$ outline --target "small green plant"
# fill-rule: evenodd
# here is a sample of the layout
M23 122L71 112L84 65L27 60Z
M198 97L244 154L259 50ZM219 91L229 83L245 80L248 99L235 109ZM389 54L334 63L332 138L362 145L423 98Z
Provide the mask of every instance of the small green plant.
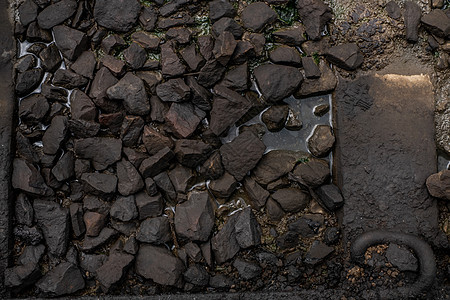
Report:
M298 164L299 163L304 163L309 162L309 158L305 157L301 157L303 158L299 158L296 163Z
M316 52L315 51L312 55L312 57L314 61L318 66L320 62L320 55Z
M292 0L287 3L279 6L275 6L274 8L277 13L279 17L280 21L289 26L293 24L298 18L298 12L296 6L295 1Z
M439 58L440 56L439 51L434 51L433 55L435 58Z
M152 1L146 0L141 0L140 3L145 6L150 7L152 6Z

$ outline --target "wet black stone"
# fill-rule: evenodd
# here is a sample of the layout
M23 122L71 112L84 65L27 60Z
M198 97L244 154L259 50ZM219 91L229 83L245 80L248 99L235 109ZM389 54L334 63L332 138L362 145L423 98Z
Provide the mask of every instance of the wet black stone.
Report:
M32 22L32 23L28 25L27 32L26 31L27 40L31 42L51 42L53 38L51 32L43 29L38 26L37 22ZM39 53L41 49L45 47L45 45L41 44L35 47L31 46L29 47L31 53L33 53L35 49Z
M324 219L323 215L319 214L305 214L296 221L290 224L289 225L289 230L292 231L299 233L301 236L306 237L312 237L318 234L320 229L323 225L324 223Z
M166 38L170 40L172 40L181 45L190 43L192 32L190 29L182 27L178 28L170 28L166 33Z
M247 173L253 169L261 158L264 152L266 147L258 137L251 132L247 131L241 134L231 142L224 145L220 148L220 152L225 169L238 180L242 180Z
M25 288L35 283L42 275L41 271L36 263L29 263L24 265L18 265L10 268L6 268L4 274L4 286L11 288L20 289Z
M299 0L297 3L297 7L300 18L305 27L306 32L311 40L318 40L321 38L321 34L325 26L332 18L332 12L330 8L321 0Z
M64 116L55 116L52 120L51 124L46 130L42 139L43 147L43 151L45 154L54 155L57 153L66 137L68 128L68 118Z
M89 43L86 34L80 31L71 28L64 25L60 25L53 28L54 35L56 44L58 48L61 52L64 57L71 61L75 60L84 50L88 48Z
M111 217L112 217L121 221L127 222L138 217L138 211L135 203L135 199L134 195L130 195L132 196L124 197L118 197L114 202L111 207L110 212Z
M270 132L277 132L283 129L287 119L289 110L289 106L287 105L275 105L277 106L272 106L264 112L261 116L262 121Z
M113 75L106 67L102 67L96 74L90 88L89 95L94 103L100 108L106 112L106 113L110 113L116 111L121 105L116 101L112 101L107 98L106 92L108 88L116 84L118 81Z
M159 131L149 126L145 126L144 129L143 133L142 138L145 148L146 147L148 155L153 155L160 151L161 150L166 147L173 148L174 144L174 143L171 138L167 137L164 135Z
M169 77L173 77L181 75L185 73L186 68L181 61L172 47L172 46L169 42L161 45L161 69L163 75Z
M19 157L23 157L24 158L28 161L33 163L37 163L41 160L40 159L34 148L28 138L24 137L22 133L18 132L17 131L16 138L16 150Z
M225 0L216 0L209 2L209 18L210 18L212 22L214 22L223 17L227 17L232 18L236 15L236 12L234 8L229 1Z
M443 10L437 9L433 9L431 12L425 15L420 20L427 30L438 37L445 38L450 38L450 17L447 16Z
M304 209L308 205L310 198L308 194L301 190L297 188L286 188L277 190L273 195L272 193L272 198L279 203L282 209L286 212L290 212L295 213L300 211Z
M414 43L418 41L418 29L422 15L420 6L419 5L412 1L407 1L404 5L404 11L403 13L406 32L406 37L407 41Z
M200 70L199 74L198 79L197 78L199 84L205 87L211 87L219 81L222 77L226 70L226 68L216 60L214 59L206 62L206 63Z
M66 253L69 239L70 228L69 221L69 211L65 208L61 208L59 204L52 201L36 199L33 203L34 211L38 226L42 229L44 237L50 253L61 258Z
M212 30L215 36L219 36L222 33L226 31L232 33L235 39L240 39L242 36L244 32L243 28L233 19L228 17L224 17L216 21L212 26ZM207 59L206 56L205 59Z
M63 262L58 265L49 271L36 285L45 295L52 296L57 296L68 295L77 292L85 287L85 282L81 273L77 266L74 265L69 262Z
M208 187L213 194L215 196L219 198L227 198L232 195L232 194L236 189L238 185L238 184L234 177L228 173L226 171L223 176L215 180L213 180L209 183Z
M150 7L144 6L140 13L139 20L140 25L142 26L144 30L149 31L153 31L155 28L158 17L158 14L156 10L152 7Z
M141 176L135 167L128 161L123 159L117 163L116 167L118 180L118 191L121 195L126 196L134 194L144 188L144 182Z
M165 18L161 18L157 24L157 28L158 27L163 30L166 30L172 27L193 25L196 23L195 22L194 18L190 16L186 11L185 13L181 13L176 16L177 17Z
M167 217L162 216L158 217L148 218L141 222L141 224L137 232L136 239L141 242L146 243L161 244L170 242L172 240L169 221Z
M244 64L236 66L235 68L229 70L225 75L223 79L220 83L220 85L224 86L237 92L242 92L248 89L248 67L247 63L244 63Z
M250 177L246 177L243 183L246 192L252 202L252 207L256 208L254 209L259 209L265 206L267 200L269 196L270 195L268 191L263 188L254 180Z
M323 185L316 189L315 191L319 197L319 198L323 204L328 210L333 211L334 211L340 207L344 204L344 200L341 193L339 188L336 185L332 184L326 184L328 185Z
M24 26L26 26L32 22L36 20L38 12L38 6L31 0L27 0L22 3L18 8L19 16L20 23Z
M298 233L290 231L288 231L288 232L280 236L276 239L277 246L282 249L286 249L294 247L298 245L299 243L299 237Z
M244 41L240 40L241 41L238 41L234 52L232 57L231 58L231 62L234 64L242 64L256 57L255 46L249 41L243 40Z
M317 65L312 57L302 57L302 63L305 73L306 78L310 79L313 78L319 78L321 74L318 65Z
M183 79L178 78L176 79L171 79L163 83L159 84L156 88L156 92L158 96L162 101L169 102L178 102L185 101L189 99L191 94L189 86L186 85Z
M43 69L48 72L52 72L56 71L59 67L62 61L60 54L58 49L54 43L52 43L44 49L39 53L39 57L41 60L41 64Z
M212 36L213 35L207 34L209 35L203 35L199 36L197 41L200 54L202 55L205 60L211 60L213 57L212 51L214 47L214 40Z
M150 218L159 216L162 214L164 207L164 201L161 195L157 194L153 196L149 196L146 192L141 192L135 195L135 199L138 210L140 220L145 220L143 219Z
M111 54L112 50L114 50L121 47L125 47L127 45L123 38L117 34L113 34L104 38L101 43L101 47L103 51L107 54Z
M121 80L114 85L108 88L106 92L107 96L112 100L122 100L125 108L130 114L141 115L147 115L150 111L150 105L148 99L148 97L143 81L132 73L128 72Z
M211 240L211 244L215 259L217 263L221 264L234 257L239 251L240 247L236 239L235 227L236 221L236 215L232 215L227 221L221 230L216 233Z
M169 167L171 162L175 155L174 152L167 147L165 147L159 151L154 155L142 161L142 162L139 168L140 172L144 178L152 177L160 173L165 170Z
M308 140L308 149L314 156L318 157L322 157L327 155L331 150L335 142L335 138L330 126L326 125L318 125L314 130L311 136Z
M239 258L234 261L233 265L237 270L238 271L241 278L245 280L250 280L258 276L262 273L262 270L260 266L256 263L248 261Z
M86 192L89 192L95 195L101 195L114 193L116 191L117 183L117 178L115 175L111 175L100 173L84 173L81 178L85 185Z
M87 121L80 119L76 119L72 120L69 120L68 125L69 123L69 128L74 137L79 138L88 138L96 136L97 134L100 130L100 124L99 124L95 122Z
M31 204L26 195L21 193L17 196L15 204L15 212L16 222L19 224L27 225L27 226L31 227L33 223L34 212Z
M82 253L80 257L80 266L83 270L93 274L95 274L96 270L100 268L106 260L107 258L108 257L104 254L86 254Z
M243 37L244 40L248 41L254 46L255 54L258 56L262 56L264 49L266 40L264 35L260 33L254 33L246 32Z
M206 113L202 110L190 103L173 103L170 108L165 117L168 126L171 128L174 135L179 138L187 138L191 136L195 131L200 123L205 117Z
M83 218L83 209L82 204L78 203L72 203L69 208L70 216L71 220L72 230L76 237L79 237L85 233L86 229L85 224Z
M106 261L101 267L96 270L96 277L99 282L103 292L107 293L121 281L125 275L128 268L134 260L134 256L129 254L121 253L114 253L109 255L108 259Z
M232 279L231 278L221 274L217 274L215 275L210 277L209 284L212 287L218 289L223 289L230 288L234 283Z
M126 65L124 61L118 59L113 56L109 55L106 55L102 57L100 62L102 67L103 66L107 68L116 76L120 76L124 74L126 68L125 67Z
M31 69L24 72L18 74L16 79L16 83L15 90L17 95L19 96L23 96L28 94L38 87L44 75L44 73L43 69L39 68L34 68L36 69Z
M98 116L98 120L101 126L109 129L109 133L113 135L119 136L120 134L122 124L125 116L125 112L123 111L118 111L120 112L108 113L109 114L104 113L100 113Z
M147 193L148 194L152 196L155 196L158 192L156 184L152 178L146 178L145 181L145 190Z
M191 1L189 0L174 0L163 5L159 10L160 14L164 17L170 16L176 12L188 3Z
M140 53L145 53L145 59L147 55L145 51L143 52L138 48L132 45L136 43L146 50L153 51L157 51L159 47L160 39L160 38L154 35L147 33L144 31L140 31L133 33L131 36L133 42L135 42L131 45L136 49L132 49L131 46L125 51L130 51L130 55L134 53L135 56L144 56Z
M170 251L165 248L148 245L142 245L140 248L137 256L135 265L136 273L147 279L151 279L155 282L162 285L168 285L182 287L183 280L182 275L185 269L183 262L178 258L173 255Z
M225 67L228 63L235 50L237 43L235 39L234 38L233 34L227 31L224 31L216 38L213 50L213 53L217 61Z
M96 212L88 211L84 213L83 218L86 228L86 236L93 237L97 237L105 226L106 220L106 215Z
M183 248L185 251L188 257L192 259L193 261L197 263L201 261L202 257L202 253L200 247L196 244L192 242L188 242Z
M147 58L147 55L145 50L137 43L133 42L123 53L125 60L129 66L133 69L137 69L141 68L144 64Z
M234 227L235 227L235 234L236 240L240 247L243 249L259 245L261 242L261 236L262 232L259 224L251 208L246 208L238 213Z
M93 52L91 51L86 51L82 53L81 54L78 58L70 67L72 70L78 74L90 79L93 79L94 69L95 71L96 63L97 63Z
M131 148L127 147L123 147L123 152L128 160L137 168L138 168L143 160L148 157L144 152L144 151Z
M356 44L351 43L349 44L344 44L332 47L326 52L326 56L327 60L339 67L348 70L354 70L360 66L363 63L364 57L359 48Z
M69 151L67 151L58 161L52 169L52 173L59 182L62 182L67 180L73 176L75 175L74 170L74 157L73 152Z
M149 95L152 94L151 98L155 98L159 100L157 96L156 95L156 86L162 82L163 78L163 77L160 72L154 71L140 71L135 73L137 74L136 75L143 80ZM152 109L151 116L153 116L153 102L152 105Z
M273 37L276 42L291 46L299 46L305 41L304 30L303 26L299 25L295 25L293 26L279 29L273 32Z
M394 267L398 268L401 272L407 271L416 272L418 268L418 263L417 259L411 252L406 249L399 246L391 243L387 249L385 255L388 260Z
M68 89L72 89L82 87L86 85L87 85L88 81L86 78L72 71L65 69L58 69L54 74L54 76L52 82L55 85L64 87Z
M35 124L40 122L47 114L50 108L48 102L45 97L40 94L33 94L21 100L19 106L19 116L22 122L29 124Z
M292 173L292 176L290 176L290 179L294 180L302 184L315 188L323 184L329 180L330 176L330 170L327 162L320 160L312 160L305 163L302 163L296 166Z
M96 117L97 113L96 107L90 98L83 92L81 90L75 89L72 93L70 98L71 104L70 108L71 110L71 115L72 119L79 119L87 121L94 121Z
M99 0L95 2L94 11L94 17L96 21L99 25L111 30L122 32L129 31L134 25L137 21L141 8L140 3L136 0Z
M177 205L176 207L174 223L176 232L179 237L192 241L206 241L208 240L214 225L214 211L211 200L207 192L193 192L188 195L188 200L183 203Z
M167 200L172 201L176 199L177 194L169 177L167 173L168 172L162 172L153 177L153 179L157 186L162 192Z
M190 266L183 274L185 281L197 286L204 286L208 285L210 277L204 266L199 265L197 264L193 264L195 265Z
M338 242L340 237L340 231L338 227L328 227L324 232L323 242L328 245L332 245Z
M336 76L335 75L326 62L322 60L319 64L319 69L321 74L319 78L315 79L307 79L302 83L300 89L293 95L297 98L303 98L316 95L324 95L329 93L335 89L337 82Z
M204 58L198 53L197 54L196 46L193 42L193 44L187 46L183 49L180 52L181 55L183 59L187 64L188 65L190 70L193 71L197 71L205 62Z
M306 264L315 265L321 262L329 255L334 251L334 247L330 247L319 241L314 241L307 253L306 252L305 260L304 260Z
M209 153L211 152L212 148L211 146L201 141L195 140L181 139L176 141L174 150L176 157L177 161L181 164L187 167L193 168L202 163L207 159Z
M219 85L214 88L214 92L217 96L214 98L213 105L210 115L210 128L213 133L218 136L222 135L225 132L248 112L251 107L251 102L246 98L242 96L238 93L232 90Z
M77 8L77 2L74 0L62 0L58 2L48 6L43 10L39 14L37 18L39 26L44 29L50 29L53 27L62 23L67 19L71 17L75 12Z
M68 101L68 91L62 88L53 86L49 83L43 83L41 86L41 94L47 99L51 101L56 101L60 102L65 103Z
M292 95L299 87L303 80L303 76L298 69L290 66L274 65L270 64L266 64L257 67L254 71L254 74L259 87L266 101L271 102L278 102Z
M216 151L206 160L200 168L199 172L204 176L209 179L213 179L212 180L220 178L223 175L224 171L222 163L222 160L219 151Z
M211 110L211 100L212 96L211 92L206 89L198 83L196 79L192 76L188 76L186 79L186 82L189 87L191 91L191 102L196 106L201 109L205 111L207 111Z
M278 17L276 12L263 2L256 2L249 5L242 11L241 16L242 21L245 28L257 32L261 31L266 25L269 25L276 21Z
M36 67L37 63L36 57L34 55L28 54L17 59L17 61L15 65L15 68L19 73L24 72L35 67Z

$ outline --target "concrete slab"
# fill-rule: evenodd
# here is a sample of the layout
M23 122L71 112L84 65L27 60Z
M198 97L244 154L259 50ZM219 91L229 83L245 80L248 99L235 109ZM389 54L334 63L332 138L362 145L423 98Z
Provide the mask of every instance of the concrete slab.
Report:
M426 178L437 170L437 161L434 137L434 97L429 75L417 75L375 74L360 77L352 81L340 79L334 98L336 120L334 129L336 133L337 143L335 158L335 165L338 184L342 190L345 201L342 220L345 241L350 242L363 232L373 229L385 229L422 236L429 242L442 246L446 244L446 239L440 236L438 226L438 210L436 201L430 198L425 186Z
M14 78L13 67L13 61L15 54L15 45L13 37L13 28L10 21L9 8L9 4L7 0L0 0L0 98L0 298L7 296L4 286L4 271L8 263L9 252L11 243L10 216L11 197L10 176L12 152L11 151L12 124L14 108L14 87L13 82Z

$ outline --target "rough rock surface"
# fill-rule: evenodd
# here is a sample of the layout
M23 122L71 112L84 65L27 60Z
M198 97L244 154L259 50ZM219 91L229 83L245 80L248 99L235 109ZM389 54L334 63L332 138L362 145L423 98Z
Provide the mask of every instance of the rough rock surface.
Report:
M100 0L95 2L94 11L94 17L98 24L108 29L123 32L130 30L137 20L141 7L137 0Z

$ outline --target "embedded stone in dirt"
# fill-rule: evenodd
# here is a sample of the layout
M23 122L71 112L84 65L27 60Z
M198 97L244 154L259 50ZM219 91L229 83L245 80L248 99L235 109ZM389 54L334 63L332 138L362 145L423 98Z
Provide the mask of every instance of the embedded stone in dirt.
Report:
M207 158L209 153L211 152L212 148L211 146L201 141L197 140L180 139L176 141L174 151L178 162L183 165L187 167L194 168L198 165L203 163Z
M249 131L245 131L239 135L231 142L223 145L220 149L223 164L226 170L238 180L242 180L246 174L254 168L263 155L266 148L264 144L256 135Z
M42 231L50 253L58 257L64 256L67 250L70 229L68 209L59 207L61 206L57 203L52 201L46 200L34 199L33 206L35 212L35 216L38 225Z
M300 183L300 184L304 184L312 188L318 187L328 181L330 177L330 169L327 162L322 160L318 160L314 159L300 164L295 167L290 176L290 178Z
M179 28L170 28L166 33L166 39L171 40L179 44L188 44L190 41L192 35L192 31L187 28L181 27Z
M136 239L141 242L146 243L161 244L170 242L172 239L170 225L169 221L167 217L162 216L158 217L148 218L142 221L136 235Z
M305 41L304 32L304 27L301 25L295 25L290 27L279 29L277 30L272 33L275 41L279 43L291 46L299 46Z
M311 265L315 265L321 262L322 261L335 250L334 249L333 247L330 247L323 243L319 241L314 241L310 248L306 254L305 259L305 263Z
M77 2L73 0L63 0L48 6L38 14L37 20L39 25L42 29L50 29L55 26L62 23L67 19L71 17L75 12L77 8Z
M106 169L110 165L120 160L121 158L122 145L121 140L112 138L102 137L96 137L94 138L90 138L75 140L75 144L74 148L75 152L78 157L92 160L93 165L95 169L100 170Z
M261 117L262 120L265 125L270 132L277 132L283 129L287 119L289 110L289 106L287 105L275 105L277 106L272 106L263 113Z
M412 42L414 43L418 41L418 29L420 21L422 16L421 9L419 5L412 1L406 1L404 5L404 14L403 12L406 32L406 37L407 41Z
M401 16L401 10L398 4L395 1L391 1L386 4L385 9L391 19L392 18L398 20Z
M125 222L129 221L138 217L138 211L136 207L135 201L135 197L136 196L133 195L126 197L118 197L114 202L111 207L110 213L111 217L112 217L121 221Z
M126 110L131 114L140 115L147 115L150 111L150 106L145 88L143 81L132 73L128 72L121 80L114 85L108 88L106 92L107 96L112 100L122 100Z
M302 152L297 151L281 150L274 150L265 154L254 170L252 172L252 176L259 184L265 185L277 179L290 172L294 167L299 160L307 158L309 154Z
M146 50L155 51L159 48L160 38L154 35L148 33L144 31L137 31L131 35L131 39L136 43Z
M262 271L261 267L256 263L244 260L238 258L234 261L233 265L237 270L241 278L245 280L250 280L260 275Z
M433 9L431 12L425 15L421 19L421 21L427 29L429 31L433 34L439 37L444 38L450 38L450 19L443 10L437 9Z
M68 295L77 292L85 287L85 282L81 273L78 267L69 262L61 262L61 263L49 271L36 285L42 292L48 296L57 297L57 296Z
M429 176L426 181L426 185L429 192L432 196L438 198L450 201L450 170L444 170L440 172Z
M170 79L163 83L159 84L156 88L156 93L161 100L167 102L178 102L185 101L189 100L191 93L189 86L186 85L183 79L178 78L176 79Z
M353 43L344 44L332 47L326 52L326 56L327 60L339 67L348 70L354 70L360 66L363 62L364 57L357 45Z
M135 268L136 266L136 273L147 279L151 279L155 282L162 285L168 285L181 287L183 282L182 275L185 269L184 265L181 260L173 255L170 251L165 248L148 245L141 245L136 258Z
M123 159L117 163L116 167L117 171L118 183L118 190L121 195L126 196L134 194L141 190L144 186L144 182L141 176L135 167L128 161Z
M302 64L302 58L300 54L296 48L284 45L281 45L274 50L270 52L269 56L271 61L276 64L282 64L291 66L300 67Z
M109 256L107 260L101 267L96 270L96 277L100 284L103 292L107 293L111 288L120 282L126 273L127 269L134 260L134 256L129 254L121 253L114 253Z
M388 260L392 265L400 270L400 271L405 272L405 271L416 272L418 268L418 262L416 257L409 251L395 244L390 244L386 251L385 255Z
M278 16L275 11L263 2L256 2L249 5L242 11L241 16L242 21L245 28L257 32L261 31L266 25L269 25L276 21Z
M105 174L101 173L84 173L81 178L85 185L86 191L96 195L101 195L114 193L116 191L117 181L117 177L114 175Z
M327 155L330 151L334 145L335 139L334 135L331 130L331 127L327 125L318 125L314 130L313 134L308 140L308 149L314 156L318 157L322 157Z
M290 224L289 225L289 230L299 233L302 237L313 237L320 233L319 232L320 228L324 225L324 219L323 215L319 214L305 214L296 221Z
M89 43L86 34L80 31L71 28L64 25L60 25L53 28L53 31L56 45L61 52L64 57L73 62L84 50L88 48Z
M326 184L328 185L323 185L321 186L317 189L315 191L318 195L321 201L326 208L331 211L334 211L340 207L344 204L344 200L341 193L339 188L336 185L332 184Z
M140 172L144 178L152 177L160 173L169 167L171 162L175 155L174 152L167 147L165 147L159 151L154 155L142 161L142 162L139 168Z
M217 86L213 89L217 96L214 99L212 109L210 113L210 127L213 133L218 136L222 135L224 132L247 113L251 106L251 104L249 100L238 93L232 90L222 86Z
M182 238L192 241L207 241L211 233L214 223L215 218L214 211L208 192L196 193L198 192L193 192L188 195L188 200L185 202L177 205L175 213L175 220L174 218L175 229L178 235Z
M322 32L325 26L332 18L332 12L330 8L321 0L299 0L297 3L297 7L300 18L305 27L306 32L311 40L320 40Z
M276 191L276 192L272 194L272 198L279 203L282 209L286 212L295 213L300 211L304 209L308 205L310 198L309 194L297 188L283 188L285 189L280 189Z
M161 195L157 194L153 196L149 196L146 192L143 192L136 194L135 199L139 214L139 219L141 220L145 219L149 217L156 217L161 215L164 209L164 201Z
M141 7L137 0L96 0L94 8L94 17L96 21L99 25L111 30L122 32L128 31L133 27L137 20Z
M51 155L55 155L60 148L61 145L66 137L68 126L68 118L65 116L55 116L52 120L50 125L45 132L42 138L43 148L43 153Z
M257 246L261 243L261 234L262 234L260 226L251 208L246 208L239 212L234 226L235 230L235 234L236 240L239 245L243 250L250 247Z
M254 73L257 83L266 101L271 102L278 102L292 95L299 87L303 79L301 72L296 68L288 66L265 64L255 68Z
M39 68L34 68L18 74L16 79L16 83L15 90L18 96L22 96L26 95L31 92L38 87L44 75L44 73L43 69Z
M46 184L40 173L33 164L22 159L16 158L13 162L12 185L15 189L19 189L26 192L37 195L44 196L49 196L53 195L53 190L49 187Z
M147 59L147 54L145 50L137 43L133 42L128 48L123 51L124 58L128 65L133 69L138 69L142 67Z

